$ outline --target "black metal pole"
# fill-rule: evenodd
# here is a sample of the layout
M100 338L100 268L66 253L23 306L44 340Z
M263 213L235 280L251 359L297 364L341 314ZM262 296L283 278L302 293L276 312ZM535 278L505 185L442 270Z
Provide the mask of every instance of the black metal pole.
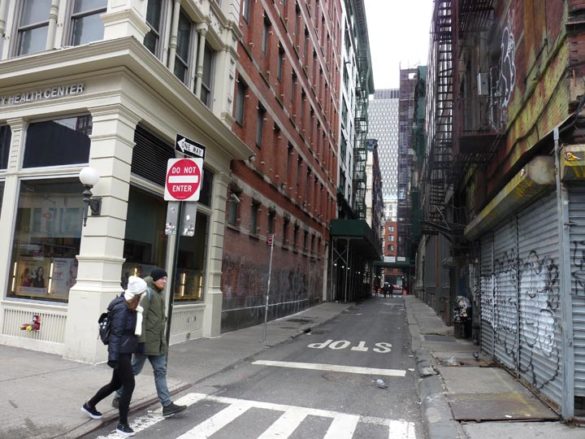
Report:
M170 333L174 299L174 294L176 282L179 250L182 218L183 202L178 202L178 213L175 240L175 244L172 262L172 271L169 284L169 298L167 319L166 336L167 351L166 360L168 365L168 352L170 345Z

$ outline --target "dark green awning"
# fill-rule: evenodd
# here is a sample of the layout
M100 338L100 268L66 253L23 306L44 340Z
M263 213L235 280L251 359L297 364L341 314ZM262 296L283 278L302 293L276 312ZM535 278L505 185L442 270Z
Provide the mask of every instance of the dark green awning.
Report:
M368 259L373 260L380 259L381 255L381 247L373 231L365 220L355 219L337 219L330 222L330 234L332 239L337 238L345 238L350 239L352 243L352 247L359 251Z

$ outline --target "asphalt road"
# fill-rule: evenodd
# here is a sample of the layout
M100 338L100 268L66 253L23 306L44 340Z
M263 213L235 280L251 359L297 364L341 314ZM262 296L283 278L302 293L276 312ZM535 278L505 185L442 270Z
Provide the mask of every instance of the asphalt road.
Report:
M373 298L352 307L336 318L293 341L268 349L249 361L202 382L180 395L189 406L184 414L163 421L160 416L160 408L156 406L142 413L133 414L131 420L139 438L197 438L210 437L214 439L281 438L304 439L322 438L341 439L345 438L364 439L414 439L423 437L416 388L413 356L410 349L410 341L403 300L397 296L386 298ZM87 437L116 437L110 434L115 425L111 425Z

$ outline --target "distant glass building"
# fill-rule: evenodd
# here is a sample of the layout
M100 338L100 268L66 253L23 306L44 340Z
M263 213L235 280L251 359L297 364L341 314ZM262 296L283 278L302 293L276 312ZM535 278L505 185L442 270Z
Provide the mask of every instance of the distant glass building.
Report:
M378 139L378 150L379 160L383 183L382 193L385 205L391 200L396 200L397 196L397 169L399 121L399 89L383 89L375 91L373 98L369 103L368 111L369 121L368 137L374 139Z

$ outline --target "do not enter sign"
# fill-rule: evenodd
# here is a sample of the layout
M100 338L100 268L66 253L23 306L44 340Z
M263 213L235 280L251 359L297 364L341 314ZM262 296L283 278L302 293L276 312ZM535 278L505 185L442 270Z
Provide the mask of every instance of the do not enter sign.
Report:
M171 159L168 161L165 187L164 200L169 201L198 201L202 182L202 177L203 159L197 158L183 158L181 159Z

